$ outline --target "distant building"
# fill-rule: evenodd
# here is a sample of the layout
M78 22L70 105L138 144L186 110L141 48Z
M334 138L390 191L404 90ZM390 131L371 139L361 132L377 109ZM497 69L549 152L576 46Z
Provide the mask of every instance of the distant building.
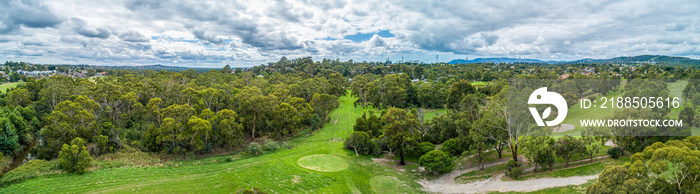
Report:
M15 72L21 75L25 75L27 76L36 77L42 75L50 75L56 72L55 70L47 71L28 71L18 70Z

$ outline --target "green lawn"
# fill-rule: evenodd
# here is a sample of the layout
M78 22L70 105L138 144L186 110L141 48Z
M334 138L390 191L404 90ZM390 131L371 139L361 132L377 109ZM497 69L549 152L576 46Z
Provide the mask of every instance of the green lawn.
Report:
M426 111L423 116L425 121L429 121L433 119L432 118L440 115L443 114L447 113L447 109L437 109L433 110L426 110Z
M293 148L260 156L247 158L243 157L221 156L197 160L174 162L148 167L127 167L100 169L82 175L64 174L43 176L1 188L0 193L83 193L87 192L98 193L122 193L136 191L155 193L229 193L240 188L259 187L268 192L275 193L300 193L304 192L323 193L373 193L377 191L387 191L401 193L420 193L421 186L413 181L413 178L392 168L374 162L368 157L356 157L353 152L343 149L343 141L352 131L352 127L356 118L370 109L355 108L352 103L355 100L347 95L340 98L340 106L331 113L329 123L309 137L297 138L288 142ZM336 172L321 172L301 167L297 164L300 158L319 154L332 155L333 160L346 160L349 168ZM225 158L236 158L230 162L226 162ZM319 162L302 161L305 163L318 164Z
M9 89L13 88L24 82L12 82L14 83L9 83L0 85L0 93L4 93Z

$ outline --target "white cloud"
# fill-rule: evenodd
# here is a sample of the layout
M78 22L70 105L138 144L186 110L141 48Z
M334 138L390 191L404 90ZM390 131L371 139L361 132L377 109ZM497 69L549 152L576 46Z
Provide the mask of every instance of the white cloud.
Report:
M338 0L326 1L280 0L245 1L127 0L105 1L83 0L50 1L46 0L11 0L0 3L0 60L23 60L42 63L77 63L126 65L159 63L164 64L214 66L233 65L254 65L277 60L282 56L295 57L333 58L384 61L388 55L396 60L404 55L432 62L436 56L461 58L465 55L476 57L494 57L498 56L555 59L601 58L642 54L654 54L698 56L700 46L700 3L681 1L659 3L651 0L635 1L611 1L607 0L585 1L529 1L509 0L496 2L475 0L459 1L382 1ZM343 38L357 33L370 34L364 41L351 41ZM387 30L394 38L372 34Z

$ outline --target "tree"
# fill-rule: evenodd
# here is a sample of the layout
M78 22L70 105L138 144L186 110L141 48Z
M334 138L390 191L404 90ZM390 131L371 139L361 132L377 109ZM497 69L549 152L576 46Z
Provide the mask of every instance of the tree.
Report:
M370 137L367 133L359 131L354 131L345 141L345 148L354 150L357 157L359 154L368 155L374 155L379 154L379 148L376 142L372 141Z
M554 151L556 155L561 157L565 159L565 167L568 167L568 164L571 157L576 154L580 154L585 152L586 150L583 143L578 139L569 135L565 135L557 140L554 144Z
M366 77L360 76L359 75L354 77L352 83L350 84L351 94L352 96L357 97L363 108L367 106L366 105L368 101L368 96L369 82Z
M599 175L599 181L587 188L587 193L612 193L616 191L626 191L629 193L696 193L700 192L700 180L696 179L700 176L700 157L700 137L696 136L692 136L682 140L671 140L665 143L657 142L645 148L643 152L636 153L631 157L631 161L621 166L616 166L608 168Z
M335 108L339 105L339 102L336 96L327 94L321 94L315 93L317 94L314 94L310 104L313 106L316 111L321 117L325 122L328 114Z
M538 166L542 168L553 167L555 160L554 149L555 145L555 141L552 137L547 135L541 136L530 136L524 139L523 145L522 147L525 154L524 154L530 164L535 164L534 172L538 172Z
M452 156L456 156L463 153L465 151L463 147L463 144L461 144L460 138L454 138L448 140L443 143L441 150L451 155Z
M208 145L210 137L211 129L211 125L208 121L203 119L196 116L192 116L187 123L188 129L181 135L181 139L187 139L189 143L190 149L194 151L199 151L205 149L205 145Z
M452 110L456 110L459 108L459 104L466 95L476 93L476 89L472 86L470 81L464 80L460 80L454 83L453 83L448 95L447 100L447 108Z
M579 97L575 95L577 94L567 93L562 94L562 95L567 103L567 105L569 108L577 103L579 99L577 98Z
M23 88L19 88L21 89L16 89L9 92L6 99L7 103L7 105L14 106L18 106L25 107L29 105L32 101L31 100L31 96L28 90Z
M13 155L19 151L20 146L19 137L14 126L7 118L0 118L0 153L4 153L8 155Z
M52 156L55 157L61 147L61 145L66 144L77 137L88 139L99 134L98 126L97 128L94 113L94 109L100 108L98 104L84 96L78 96L74 102L70 101L64 101L58 104L47 118L45 121L46 125L40 133L41 136L47 144L46 148L51 150Z
M409 114L405 110L397 108L390 108L384 116L382 116L382 121L388 124L384 128L384 136L388 138L387 141L388 147L389 147L397 151L401 158L400 165L405 165L404 155L409 151L414 144L420 139L419 133L416 127L418 124L415 119L415 115Z
M143 143L145 148L150 151L153 152L161 151L162 150L162 146L161 142L158 141L158 137L162 135L160 128L158 128L153 125L149 125L148 129L144 134L142 138Z
M71 141L71 145L64 144L59 154L61 167L68 172L79 174L83 174L86 170L91 164L93 160L90 156L85 146L85 141L81 138L76 138Z
M343 75L336 73L334 73L328 76L328 82L330 85L330 89L329 94L336 96L344 96L347 94L347 90L344 88L349 85L348 80L347 78L343 77Z
M215 141L218 142L218 145L225 146L235 146L242 137L243 133L243 129L242 125L237 122L238 116L235 111L227 109L223 109L217 113L217 117L218 121L213 133L215 134Z
M478 133L474 130L470 133L468 138L472 138L471 139L472 144L468 146L468 150L470 157L467 158L473 163L478 165L479 170L483 171L485 167L484 165L486 161L485 162L486 152L486 139L482 134Z
M679 115L679 119L685 123L683 124L691 127L694 121L695 113L693 108L689 106L686 107L680 111Z
M221 73L230 74L232 71L230 65L227 64L227 65L223 67L220 71Z
M256 87L246 87L234 96L235 101L239 102L239 107L241 111L244 116L244 122L248 125L243 125L250 128L252 138L255 139L255 134L257 125L264 115L265 111L262 107L264 107L267 100L267 97L262 95L262 92Z
M431 151L435 150L435 145L429 142L420 142L422 143L418 143L411 151L411 153L410 155L417 157L419 157Z
M446 153L440 150L434 150L427 153L419 158L419 164L425 168L426 172L431 173L437 174L440 171L450 168L452 165L451 157Z

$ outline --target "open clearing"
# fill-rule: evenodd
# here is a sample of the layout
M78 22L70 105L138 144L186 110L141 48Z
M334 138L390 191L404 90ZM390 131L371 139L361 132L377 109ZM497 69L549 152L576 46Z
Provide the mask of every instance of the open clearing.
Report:
M303 157L298 160L298 165L305 168L317 171L324 172L336 172L344 170L348 168L348 164L346 160L337 156L326 154L318 154L316 155L312 155Z
M15 87L21 83L25 83L23 82L14 82L12 83L8 83L0 85L0 93L6 93L7 89L10 89Z

